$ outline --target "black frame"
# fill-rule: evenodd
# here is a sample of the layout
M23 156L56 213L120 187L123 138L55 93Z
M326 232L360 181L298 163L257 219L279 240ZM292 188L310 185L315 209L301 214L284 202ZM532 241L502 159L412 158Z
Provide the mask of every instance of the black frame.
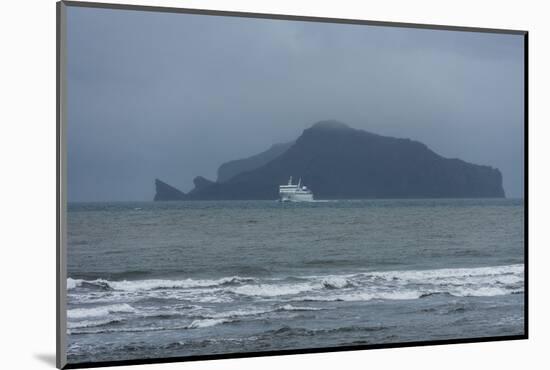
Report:
M290 15L212 10L90 2L61 0L56 5L56 31L57 51L56 76L56 122L57 126L56 145L56 259L56 366L60 369L69 369L102 367L212 360L332 352L439 345L491 342L528 339L529 325L529 297L528 222L528 185L528 112L529 108L528 101L528 31L409 23L375 21ZM65 51L64 46L66 33L65 6L140 11L176 13L267 19L378 26L484 33L523 35L524 41L524 199L524 334L520 335L422 341L331 347L232 353L159 358L152 358L67 364L65 351L66 317L65 295L66 291L66 248L64 234L66 230L66 171L65 167L66 147L64 140L64 106L66 95L65 78Z

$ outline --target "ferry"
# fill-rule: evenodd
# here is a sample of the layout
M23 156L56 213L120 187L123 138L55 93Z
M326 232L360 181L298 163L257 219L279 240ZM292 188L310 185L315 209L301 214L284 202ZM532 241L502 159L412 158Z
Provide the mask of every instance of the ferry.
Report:
M299 180L297 185L292 184L292 177L291 175L287 185L280 185L279 190L280 202L302 202L313 201L313 193L305 186L301 186L301 177Z

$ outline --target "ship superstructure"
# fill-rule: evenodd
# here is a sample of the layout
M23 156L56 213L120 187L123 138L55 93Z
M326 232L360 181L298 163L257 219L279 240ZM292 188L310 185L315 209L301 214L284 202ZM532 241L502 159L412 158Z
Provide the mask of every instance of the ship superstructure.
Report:
M296 185L292 184L292 177L291 175L287 185L279 185L279 191L280 201L285 202L289 201L292 202L309 201L313 201L313 193L306 186L302 186L301 181L301 177Z

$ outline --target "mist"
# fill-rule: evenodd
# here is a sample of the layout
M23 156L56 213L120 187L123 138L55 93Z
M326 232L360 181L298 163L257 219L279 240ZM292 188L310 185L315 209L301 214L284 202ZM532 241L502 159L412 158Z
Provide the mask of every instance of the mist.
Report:
M256 154L276 143L294 140L304 129L321 120L336 119L353 127L384 135L419 140L440 155L498 168L502 172L505 192L508 198L523 197L524 157L524 72L523 36L498 34L228 17L69 7L67 13L68 201L116 201L153 200L154 178L158 178L184 191L191 190L193 177L200 175L215 181L217 168L224 162Z

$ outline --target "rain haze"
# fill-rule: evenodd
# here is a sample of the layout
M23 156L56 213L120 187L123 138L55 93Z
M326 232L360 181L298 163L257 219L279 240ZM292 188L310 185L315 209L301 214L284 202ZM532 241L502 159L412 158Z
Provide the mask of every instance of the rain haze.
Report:
M524 157L524 72L523 36L498 34L212 16L68 7L67 50L68 118L68 201L114 201L153 200L154 178L158 178L184 191L191 190L193 178L200 175L215 181L217 168L224 162L249 156L268 149L272 144L294 140L304 129L321 120L336 119L353 127L384 135L419 140L440 155L498 168L503 175L506 197L523 197Z

